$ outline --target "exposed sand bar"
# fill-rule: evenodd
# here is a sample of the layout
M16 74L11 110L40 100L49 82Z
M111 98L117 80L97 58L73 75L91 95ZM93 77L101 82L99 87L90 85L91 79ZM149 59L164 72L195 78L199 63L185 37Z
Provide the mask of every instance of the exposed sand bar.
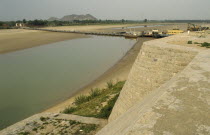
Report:
M133 48L129 50L125 56L111 68L101 76L91 83L85 87L81 89L76 93L70 97L65 101L46 110L45 112L49 112L58 113L62 111L67 107L73 103L76 96L78 96L82 94L88 94L91 90L91 88L103 88L105 87L107 82L111 80L114 82L119 81L126 80L133 64L135 60L143 42L150 40L152 40L152 38L140 38L137 43L133 46Z
M88 37L87 36L79 34L65 33L48 32L40 31L25 30L19 29L15 29L17 30L0 30L0 54L24 49L42 45L52 43L61 41L66 40L80 38Z
M76 34L68 33L48 32L43 31L29 30L16 29L14 30L0 30L0 54L23 49L29 48L37 46L65 40L86 37L85 35ZM123 31L120 29L110 29L113 28L119 27L138 26L143 26L147 24L126 24L124 25L96 25L76 26L70 26L50 27L46 27L47 29L64 30L72 30L83 31L102 32L116 32ZM183 27L186 27L186 24L181 24L175 25L169 24L171 25L166 24L164 25L168 25L168 26L146 27L135 29L139 31L155 29L163 30L161 29L179 28L183 29ZM154 24L150 23L146 25L159 25L163 23L156 23Z
M106 24L108 25L92 25L76 26L64 26L50 27L46 27L46 29L50 29L61 30L70 30L83 31L87 32L88 31L92 31L90 32L97 31L102 31L100 30L105 31L107 29L119 27L126 27L131 26L142 25L144 24L122 24L110 25ZM110 30L113 31L115 30Z

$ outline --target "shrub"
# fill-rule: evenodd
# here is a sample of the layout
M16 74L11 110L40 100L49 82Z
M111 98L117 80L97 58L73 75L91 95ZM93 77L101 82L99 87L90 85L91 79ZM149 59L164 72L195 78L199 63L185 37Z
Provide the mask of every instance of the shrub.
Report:
M101 93L100 89L96 88L97 89L91 89L90 95L90 99L91 99L100 95Z
M77 125L82 123L79 122L74 120L70 120L69 123L71 125Z
M85 125L81 126L80 130L82 130L86 133L90 133L92 131L97 129L97 126L94 124L87 124L89 125Z
M96 88L97 89L91 89L91 93L90 91L89 96L81 95L75 98L75 104L78 105L83 104L81 103L87 102L96 97L100 95L101 93L100 89Z
M41 116L40 119L41 121L45 121L46 119L46 118Z
M188 41L188 44L192 44L192 41Z
M195 44L199 44L201 43L195 42L193 43Z
M29 135L31 133L27 132L23 132L19 133L19 135Z
M45 117L41 116L40 119L41 121L45 121L51 119L49 117Z
M112 89L114 85L112 81L108 81L110 82L107 82L107 87L108 89Z
M70 114L76 111L78 109L75 107L69 107L65 109L65 110L61 113Z
M82 104L83 103L88 101L88 100L87 96L83 95L81 95L75 98L75 104L78 105Z
M109 117L114 106L116 101L117 101L117 100L119 96L119 94L115 96L115 97L108 101L108 104L102 108L100 112L97 116L99 118L103 118L108 119L108 117Z
M34 131L35 131L39 130L36 128L31 129Z
M205 42L201 44L201 48L202 47L210 48L210 43Z

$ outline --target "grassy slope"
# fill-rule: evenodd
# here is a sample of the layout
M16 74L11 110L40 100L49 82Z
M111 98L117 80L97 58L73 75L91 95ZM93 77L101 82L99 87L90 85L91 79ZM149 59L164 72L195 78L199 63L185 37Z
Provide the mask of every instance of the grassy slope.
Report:
M67 108L62 112L68 114L72 114L89 117L104 118L108 118L116 101L123 86L125 82L126 81L121 81L114 84L112 82L108 82L107 84L107 88L103 89L93 89L88 96L83 95L79 95L81 96L75 98L75 104Z

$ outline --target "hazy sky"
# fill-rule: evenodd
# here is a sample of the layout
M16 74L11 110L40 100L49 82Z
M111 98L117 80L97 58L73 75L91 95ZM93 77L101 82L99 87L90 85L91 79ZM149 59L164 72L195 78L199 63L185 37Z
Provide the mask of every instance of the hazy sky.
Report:
M87 13L91 14L99 19L123 19L142 20L146 18L149 19L157 19L161 20L166 19L210 19L210 0L0 0L0 21L7 20L15 20L19 19L22 20L23 18L30 19L47 19L50 17L58 17L60 18L65 15L76 14L87 14Z

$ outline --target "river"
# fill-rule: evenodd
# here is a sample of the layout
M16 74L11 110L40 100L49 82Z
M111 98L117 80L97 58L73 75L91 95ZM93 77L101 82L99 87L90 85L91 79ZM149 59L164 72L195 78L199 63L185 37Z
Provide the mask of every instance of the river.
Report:
M131 47L135 44L135 40L130 40L118 37L111 37L93 36L88 38L69 40L50 44L5 54L0 54L0 68L1 66L0 75L0 129L4 128L14 123L44 110L65 100L78 90L97 78L115 64L118 60L122 58Z

